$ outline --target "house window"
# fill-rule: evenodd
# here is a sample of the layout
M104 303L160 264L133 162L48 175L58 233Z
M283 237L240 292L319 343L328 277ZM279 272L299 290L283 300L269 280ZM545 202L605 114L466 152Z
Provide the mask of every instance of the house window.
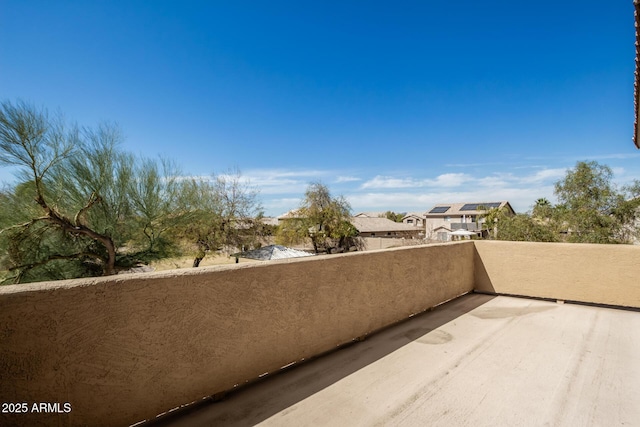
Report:
M445 216L444 219L444 221L450 222L451 221L451 217L449 216Z
M413 223L413 219L409 219L408 218L407 223L412 224Z

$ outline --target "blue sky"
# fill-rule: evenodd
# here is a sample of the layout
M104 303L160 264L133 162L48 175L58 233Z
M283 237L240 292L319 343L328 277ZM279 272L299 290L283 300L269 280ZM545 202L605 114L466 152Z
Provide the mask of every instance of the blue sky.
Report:
M517 211L527 211L538 197L553 199L553 183L579 160L596 160L612 167L618 184L640 178L640 152L632 146L633 120L634 27L632 1L457 1L322 1L308 5L303 2L181 1L54 1L0 0L0 99L13 101L19 99L65 113L66 118L91 127L102 121L118 122L126 136L125 148L136 153L173 158L188 175L207 175L237 168L259 189L266 214L277 215L297 206L308 183L318 179L349 200L354 211L425 211L435 203L509 200ZM11 170L0 168L0 180L11 181Z

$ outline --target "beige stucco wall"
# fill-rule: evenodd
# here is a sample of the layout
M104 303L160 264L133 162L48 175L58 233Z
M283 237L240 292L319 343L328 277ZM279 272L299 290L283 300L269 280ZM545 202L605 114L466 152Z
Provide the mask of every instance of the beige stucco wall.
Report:
M412 239L411 237L405 238L383 237L363 237L364 244L365 246L365 250L369 250L384 249L395 247L406 246L410 245L415 244L418 239Z
M629 245L610 245L543 243L488 241L475 241L475 273L477 290L507 294L632 307L640 307L640 247Z
M234 386L291 363L324 352L474 289L474 247L472 241L458 244L422 246L294 260L81 280L0 287L0 402L53 403L70 403L72 410L66 414L0 415L0 425L127 425Z

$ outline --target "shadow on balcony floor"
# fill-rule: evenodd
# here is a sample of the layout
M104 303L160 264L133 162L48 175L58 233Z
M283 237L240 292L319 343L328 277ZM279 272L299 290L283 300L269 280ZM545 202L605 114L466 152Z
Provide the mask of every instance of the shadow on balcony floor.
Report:
M397 350L414 341L424 344L440 345L454 339L450 334L438 328L481 306L496 297L491 295L469 294L451 301L436 308L384 329L370 336L366 339L304 363L228 394L223 400L216 402L204 401L149 422L145 426L161 427L170 426L250 426L255 425L325 389L385 357L390 357Z
M222 402L201 405L156 422L155 426L246 426L259 424L263 426L411 426L420 425L441 426L462 425L475 426L516 425L523 426L640 425L640 366L640 312L519 298L471 294L457 299L426 313L372 335L366 340L319 358L236 392Z

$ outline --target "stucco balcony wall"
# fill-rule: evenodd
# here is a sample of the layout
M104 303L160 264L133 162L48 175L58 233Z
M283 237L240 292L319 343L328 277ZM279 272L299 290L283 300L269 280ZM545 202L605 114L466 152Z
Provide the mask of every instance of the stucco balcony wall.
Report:
M413 247L254 264L0 287L0 402L27 403L30 409L34 403L59 403L58 409L64 411L63 403L71 403L71 412L42 414L0 414L0 425L128 425L254 379L291 363L317 355L473 290L474 284L474 242L461 243Z
M484 292L619 306L626 307L640 308L640 247L633 245L610 245L485 241L475 241L475 290Z

